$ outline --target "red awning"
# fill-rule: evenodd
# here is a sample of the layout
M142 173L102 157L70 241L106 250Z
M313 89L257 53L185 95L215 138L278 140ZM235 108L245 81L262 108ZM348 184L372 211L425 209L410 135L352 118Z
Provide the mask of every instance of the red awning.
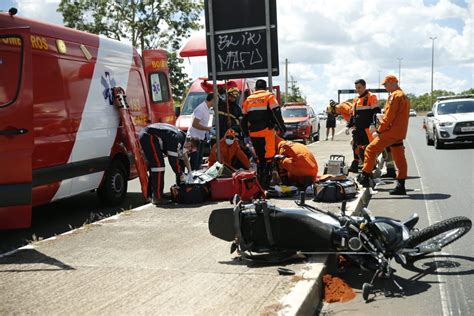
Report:
M179 54L182 57L190 57L203 56L207 56L207 50L205 34L196 34L190 38L182 48Z

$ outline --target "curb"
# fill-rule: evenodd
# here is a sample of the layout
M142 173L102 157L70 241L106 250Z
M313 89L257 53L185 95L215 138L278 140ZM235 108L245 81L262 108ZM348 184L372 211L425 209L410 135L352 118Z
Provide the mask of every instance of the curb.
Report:
M280 300L280 305L282 309L278 311L277 315L314 315L320 306L322 301L324 287L322 283L322 277L325 273L328 262L329 255L323 255L319 256L314 256L309 258L309 263L303 268L304 272L300 279L287 295ZM370 190L364 190L363 192L358 194L356 199L346 204L347 214L349 215L358 213L363 207L367 207L371 195Z

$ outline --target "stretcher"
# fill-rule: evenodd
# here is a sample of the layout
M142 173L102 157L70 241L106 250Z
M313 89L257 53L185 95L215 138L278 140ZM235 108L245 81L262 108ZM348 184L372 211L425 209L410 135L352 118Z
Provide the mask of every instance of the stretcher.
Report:
M147 165L143 156L141 146L137 137L135 127L132 121L128 103L127 104L125 92L122 87L114 87L112 91L114 99L114 103L118 110L125 132L125 144L128 150L131 150L134 156L135 163L141 186L142 194L147 201L149 197L148 188L148 182Z

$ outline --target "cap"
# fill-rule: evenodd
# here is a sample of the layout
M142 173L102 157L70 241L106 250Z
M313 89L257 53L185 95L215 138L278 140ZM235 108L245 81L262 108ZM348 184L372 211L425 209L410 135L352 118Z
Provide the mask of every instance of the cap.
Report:
M238 89L234 87L235 88L231 88L227 90L227 93L235 96L238 96L239 92L239 90Z
M383 84L390 82L394 83L398 83L398 80L396 76L392 75L387 75L381 83L381 85L385 85Z
M230 128L226 131L225 136L226 137L234 137L235 139L236 135L236 132L231 128Z

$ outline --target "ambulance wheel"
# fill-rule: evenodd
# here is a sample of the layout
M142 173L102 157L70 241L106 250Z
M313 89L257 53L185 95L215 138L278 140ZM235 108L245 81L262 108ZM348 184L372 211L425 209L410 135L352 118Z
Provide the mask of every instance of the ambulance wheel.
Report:
M101 187L97 191L98 196L100 201L105 205L112 206L120 205L125 198L127 191L128 182L128 178L126 170L124 164L119 160L114 160L106 170L104 177L104 181Z

